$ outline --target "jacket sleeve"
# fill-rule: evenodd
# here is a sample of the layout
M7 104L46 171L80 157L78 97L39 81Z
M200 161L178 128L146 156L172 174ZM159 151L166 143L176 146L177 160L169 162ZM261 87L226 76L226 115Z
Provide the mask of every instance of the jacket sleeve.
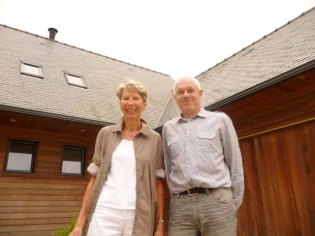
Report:
M162 145L162 141L160 135L158 135L157 147L156 160L156 176L163 179L165 178L164 163L164 158Z
M102 144L103 140L104 128L102 128L99 132L96 138L95 147L93 157L91 162L87 169L87 170L91 175L95 176L97 175L100 168L102 158L101 157Z

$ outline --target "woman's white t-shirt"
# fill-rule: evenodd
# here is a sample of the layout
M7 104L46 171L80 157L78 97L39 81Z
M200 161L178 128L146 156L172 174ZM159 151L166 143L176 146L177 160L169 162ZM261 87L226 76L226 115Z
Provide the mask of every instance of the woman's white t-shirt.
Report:
M135 209L136 201L136 168L134 148L133 141L123 140L117 147L113 154L107 180L105 182L99 197L97 205L111 208L120 209Z

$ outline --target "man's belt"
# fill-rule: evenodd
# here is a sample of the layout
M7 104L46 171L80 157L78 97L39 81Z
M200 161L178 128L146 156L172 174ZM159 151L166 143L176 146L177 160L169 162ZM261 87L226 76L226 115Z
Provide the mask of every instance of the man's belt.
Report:
M178 195L182 195L187 194L190 196L192 196L197 195L201 193L205 193L209 192L209 188L196 187L191 189L178 193L180 194Z

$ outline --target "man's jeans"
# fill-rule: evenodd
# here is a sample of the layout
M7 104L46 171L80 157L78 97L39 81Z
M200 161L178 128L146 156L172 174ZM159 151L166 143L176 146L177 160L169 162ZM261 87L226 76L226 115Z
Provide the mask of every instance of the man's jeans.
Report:
M175 195L172 196L170 205L169 228L168 236L195 236L199 235L206 236L235 236L236 234L237 221L236 216L236 209L232 197L232 193L230 188L219 188L215 189L211 189L205 193L189 196L187 194Z

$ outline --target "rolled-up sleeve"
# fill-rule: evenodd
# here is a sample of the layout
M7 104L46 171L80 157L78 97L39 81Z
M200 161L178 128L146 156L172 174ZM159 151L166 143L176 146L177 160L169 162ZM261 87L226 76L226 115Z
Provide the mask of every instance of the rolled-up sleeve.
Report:
M99 132L96 139L94 152L92 160L90 164L87 169L87 170L91 175L96 176L97 176L98 173L100 168L101 162L101 151L103 135L103 127Z
M156 177L164 179L165 178L164 161L163 149L162 145L162 141L160 135L158 135L157 151L156 156Z

